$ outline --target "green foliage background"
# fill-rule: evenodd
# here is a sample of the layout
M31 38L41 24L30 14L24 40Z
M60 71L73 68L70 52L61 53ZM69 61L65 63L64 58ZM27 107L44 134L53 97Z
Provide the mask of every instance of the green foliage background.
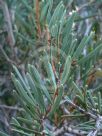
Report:
M98 132L97 130L96 121L102 114L101 87L102 78L101 74L97 74L97 68L99 72L100 70L102 62L102 16L101 12L102 2L100 1L77 0L63 0L62 2L59 0L54 1L52 0L39 0L39 6L36 4L37 0L8 0L6 1L0 0L0 71L0 127L1 135L5 136L6 134L11 135L26 135L30 136L35 135L57 135L56 130L59 130L65 126L65 122L69 123L68 127L74 126L71 132L65 129L67 133L75 133L72 135L77 135L74 131L74 129L80 130L79 136L81 132L85 135L91 134L93 130L97 131L97 136L100 132L102 135L101 127ZM56 59L54 65L51 55ZM91 72L93 75L89 82ZM37 5L40 11L37 13ZM11 73L15 73L12 76L12 81L11 78ZM55 72L53 66L54 66L56 70ZM61 133L64 135L65 131Z

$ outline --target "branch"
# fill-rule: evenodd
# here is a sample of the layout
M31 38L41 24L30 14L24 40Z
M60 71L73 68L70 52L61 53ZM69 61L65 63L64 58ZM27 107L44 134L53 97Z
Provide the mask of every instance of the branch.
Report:
M15 39L14 38L12 26L11 19L9 12L9 10L7 4L4 0L0 0L0 4L1 4L4 16L5 21L7 24L7 28L6 28L8 33L8 37L10 46L13 47L15 44Z
M95 0L91 0L91 1L84 4L80 7L79 7L77 11L78 11L78 12L84 8L89 6L94 3L95 3Z
M102 126L102 116L98 116L96 122L95 129L90 132L87 136L97 136L98 132L102 129L101 124Z
M40 19L39 21L40 17L40 7L39 3L40 5L39 0L36 0L36 21L38 34L38 38L40 38L41 34Z
M66 132L70 132L68 133L79 135L79 136L86 135L88 133L86 131L82 131L77 129L73 129L72 127L68 126L63 126L62 128L58 129L53 133L55 135L53 136L58 136L65 133Z
M20 111L25 111L21 108L10 106L4 105L0 105L0 109L7 109Z
M67 99L67 102L73 106L75 108L86 115L91 117L92 118L96 121L95 129L90 132L87 136L97 136L98 132L102 129L101 124L102 126L102 116L98 115L99 114L95 115L93 114L87 111L86 111L72 102L71 100Z
M83 113L88 116L89 116L94 119L97 120L97 116L87 111L86 111L72 102L71 100L67 99L66 102L67 102L79 111Z
M17 65L14 61L10 60L10 59L7 55L3 48L2 49L2 45L0 45L0 49L2 52L2 53L9 64L10 62L11 66L12 64Z

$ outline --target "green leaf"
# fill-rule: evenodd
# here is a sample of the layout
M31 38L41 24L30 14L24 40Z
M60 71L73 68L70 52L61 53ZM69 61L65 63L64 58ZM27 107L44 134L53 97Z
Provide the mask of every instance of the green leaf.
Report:
M63 72L61 78L61 84L63 84L67 81L70 70L71 64L71 58L72 57L68 56L65 63Z
M49 29L50 27L50 30L53 25L54 23L55 25L55 23L58 19L59 16L58 16L62 6L63 6L63 2L62 1L57 5L56 9L55 9L53 14L49 23ZM60 17L61 17L61 16L60 15Z
M12 129L13 131L23 135L26 136L32 136L32 134L30 134L18 129ZM34 134L33 133L33 135L34 135Z
M48 0L49 6L47 17L47 21L48 25L51 18L51 12L53 5L53 0Z
M73 27L74 20L76 16L76 13L74 13L69 17L67 18L65 28L64 27L63 32L64 36L68 36L66 37L68 38L72 30L72 25Z
M18 77L19 77L20 82L26 93L27 92L29 96L35 104L35 101L33 95L31 94L31 91L28 84L27 79L26 79L26 76L24 77L24 79L22 77L17 68L14 66L13 67ZM13 80L15 78L14 75L12 74ZM25 81L24 80L25 79ZM26 82L25 82L26 81Z
M98 107L100 115L102 111L102 109L101 111L102 107L101 109L102 103L101 98L101 94L102 93L98 92Z
M16 73L21 83L25 86L26 86L26 85L23 78L22 77L20 73L16 67L16 66L13 65L14 72ZM11 74L12 77L14 74Z
M21 2L23 3L28 10L32 12L33 11L31 5L30 7L26 0L22 0Z
M19 126L21 126L17 120L13 117L11 123L15 124Z
M27 82L26 76L25 75L23 80L23 78L18 70L15 66L12 67L14 68L16 75L17 73L18 79L19 77L20 82L29 95L34 102L34 99L32 95L30 90L28 89L30 89ZM13 77L13 74L12 75ZM24 79L25 79L25 80L24 81Z
M78 95L76 95L76 98L78 102L78 104L82 105L82 106L85 110L87 106L85 102L82 98L83 97L81 97Z
M39 103L39 107L41 105L42 107L42 102L39 101L43 99L42 95L39 95L39 93L32 78L30 74L28 73L26 74L27 78L30 88L31 91L34 95L34 97L37 103ZM41 92L40 91L40 93L41 93ZM40 98L40 96L41 96L41 97Z
M81 56L82 51L84 48L88 43L92 37L92 35L88 36L85 36L82 40L75 52L73 56L75 59L79 57L80 54Z
M32 100L28 95L26 91L24 89L20 82L15 78L14 74L12 74L12 79L16 88L18 92L22 97L23 98L24 98L27 103L33 105L31 106L35 106L35 104Z
M76 14L77 13L73 13L66 21L65 27L63 29L62 37L63 35L62 48L61 48L67 55L68 53L68 51L70 50L68 50L72 42L72 35L71 30L72 32L72 27Z
M42 134L40 132L33 130L35 129L30 129L25 127L19 126L15 124L12 123L12 126L18 130L22 130L20 131L23 132L30 134L28 133L33 134L37 133L35 134Z
M52 103L50 95L48 91L44 85L44 83L43 85L41 79L40 75L35 67L29 64L28 66L29 72L32 76L35 82L35 84L37 87L38 88L42 91L49 101L51 103Z
M88 99L91 104L93 107L94 108L96 108L95 102L93 97L90 91L88 91L87 94L89 98Z
M53 71L51 63L50 64L49 59L47 53L45 51L44 56L45 54L44 61L44 65L46 69L48 77L51 83L52 89L55 91L57 87L56 82L55 76Z
M102 44L99 45L92 51L85 57L84 57L78 61L79 64L84 63L94 56L96 55L94 54L97 54L100 50L101 48L102 50Z
M30 103L29 108L27 103L24 98L23 100L21 96L21 95L18 94L17 91L13 90L16 97L22 105L24 109L24 112L27 112L33 119L37 120L39 118L39 114L35 112L35 109L33 105L33 109L31 104Z
M59 107L60 103L62 99L63 93L63 87L61 85L58 89L58 97L57 95L51 108L50 114L49 112L48 116L54 115L53 114Z
M7 134L0 131L0 136L11 136Z
M51 29L50 32L51 30L51 34L53 37L57 37L58 33L58 25L56 24L54 24Z
M77 43L77 39L76 39L74 40L73 40L69 50L68 54L71 54L69 55L73 57L73 56Z
M36 66L33 66L29 64L28 65L28 70L33 79L36 86L38 87L39 83L42 84L41 82L41 78L40 75L35 67Z
M81 90L73 80L72 84L75 90L80 96L83 101L84 99L84 98Z
M30 125L34 125L35 122L29 119L29 120L21 117L17 117L17 120L23 123Z
M65 23L66 10L64 10L63 14L60 20L60 24L59 31L59 36L61 33L61 29L62 31L63 26Z
M47 4L45 4L41 12L40 21L44 21L45 17L46 17L49 6L49 5L48 1Z
M21 15L22 14L20 14L17 12L15 13L17 21L24 31L27 31L25 30L30 31L30 26L29 25L24 19ZM22 28L22 26L23 26L23 27Z

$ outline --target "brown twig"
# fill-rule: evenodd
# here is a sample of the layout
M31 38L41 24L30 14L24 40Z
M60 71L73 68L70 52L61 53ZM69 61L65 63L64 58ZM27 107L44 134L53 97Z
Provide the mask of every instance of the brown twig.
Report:
M41 34L40 19L39 21L40 17L40 9L39 0L36 0L36 17L37 29L38 33L36 34L38 34L38 38L40 38Z

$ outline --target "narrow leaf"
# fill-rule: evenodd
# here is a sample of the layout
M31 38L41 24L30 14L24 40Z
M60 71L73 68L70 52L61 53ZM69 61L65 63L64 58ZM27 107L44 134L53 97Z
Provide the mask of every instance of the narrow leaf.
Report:
M63 90L62 87L63 89L62 85L59 89L58 94L59 95L55 98L54 103L52 106L50 113L49 112L48 116L51 116L58 108L62 99L63 94Z
M100 51L101 48L102 50L102 44L99 44L101 45L97 45L99 46L97 47L92 51L85 57L83 57L83 58L79 60L79 64L84 63L91 58Z
M92 37L92 35L88 36L89 37L86 36L84 37L76 50L73 56L74 58L78 58L78 57L82 52L82 51L89 41Z
M63 84L67 81L70 70L71 64L71 58L72 57L68 56L65 63L63 72L61 78L61 84Z
M47 98L51 104L51 101L52 103L50 95L48 91L44 85L44 83L43 85L41 79L40 75L35 67L29 64L28 66L29 72L32 76L36 84L35 84L40 90L41 88L41 90Z

